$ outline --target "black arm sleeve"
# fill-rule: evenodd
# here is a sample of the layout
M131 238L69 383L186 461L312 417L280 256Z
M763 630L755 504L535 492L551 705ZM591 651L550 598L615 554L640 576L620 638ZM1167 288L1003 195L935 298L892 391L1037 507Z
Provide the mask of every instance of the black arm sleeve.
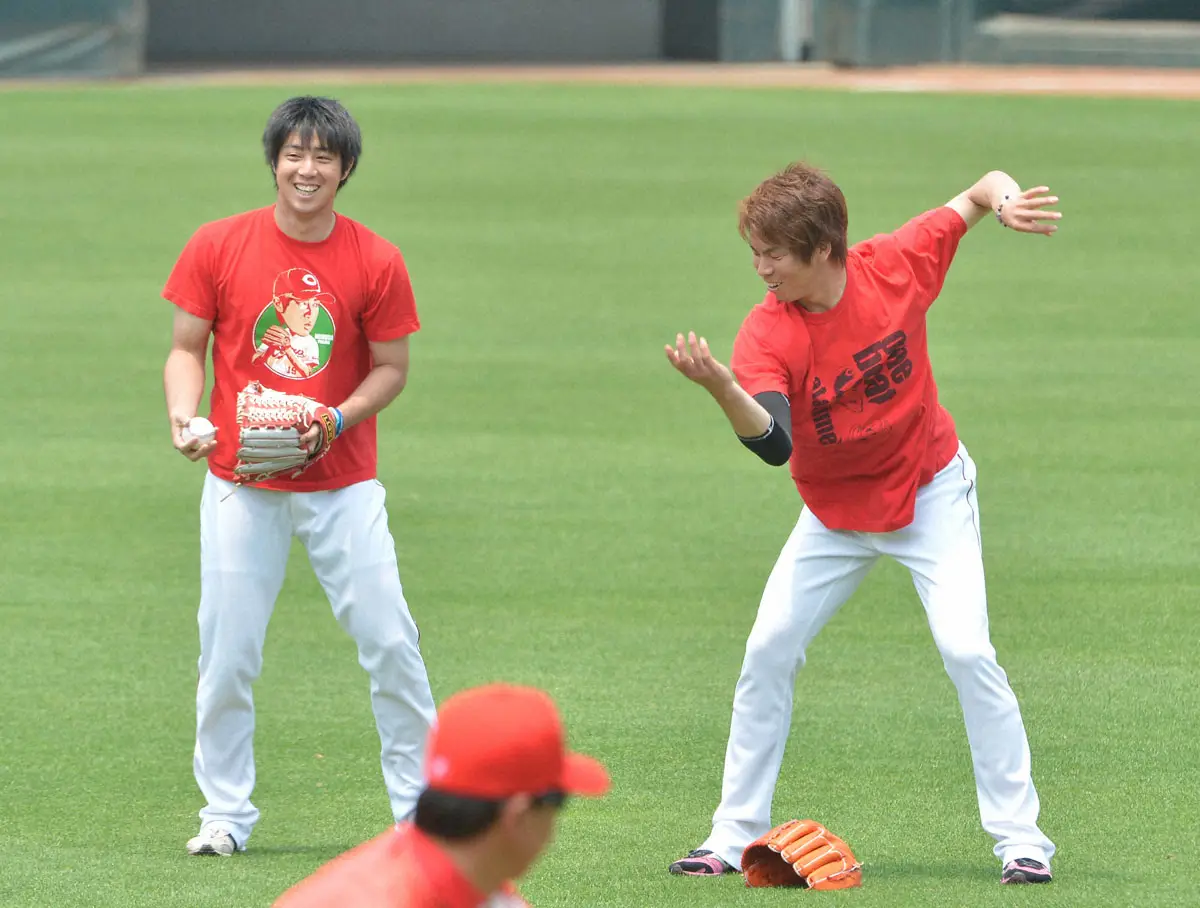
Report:
M766 433L755 438L738 437L742 444L771 466L781 466L789 461L792 451L790 404L787 397L780 392L770 391L754 395L754 399L767 410L771 417L771 423Z

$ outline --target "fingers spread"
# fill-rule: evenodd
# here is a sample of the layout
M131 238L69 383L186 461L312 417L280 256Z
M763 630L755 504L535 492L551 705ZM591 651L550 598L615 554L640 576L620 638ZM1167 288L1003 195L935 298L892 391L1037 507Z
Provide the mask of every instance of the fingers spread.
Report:
M1035 196L1024 201L1022 208L1042 208L1059 203L1059 197L1055 196Z
M684 371L684 361L685 357L683 336L680 332L676 338L675 347L668 344L664 347L666 355L670 363L678 370Z
M678 358L682 361L686 361L691 358L687 340L683 334L679 334L677 337L676 349Z

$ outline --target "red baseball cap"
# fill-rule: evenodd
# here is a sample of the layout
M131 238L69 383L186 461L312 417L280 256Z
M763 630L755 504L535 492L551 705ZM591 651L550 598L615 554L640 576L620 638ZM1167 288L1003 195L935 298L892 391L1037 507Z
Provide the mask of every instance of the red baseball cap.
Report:
M292 268L278 274L275 279L273 286L273 297L277 299L291 297L300 300L307 300L332 301L332 294L322 292L318 279L312 272L302 268Z
M443 702L428 740L426 770L429 788L446 794L488 800L499 800L519 794L537 795L554 791L586 796L601 796L611 787L608 772L598 760L566 750L564 730L556 707L549 695L539 689L505 684L491 684L459 692Z

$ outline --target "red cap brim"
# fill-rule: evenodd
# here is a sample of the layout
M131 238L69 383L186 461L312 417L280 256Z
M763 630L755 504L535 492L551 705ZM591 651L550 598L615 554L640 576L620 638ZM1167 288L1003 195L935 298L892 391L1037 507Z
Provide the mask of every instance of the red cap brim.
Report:
M611 783L607 769L598 761L586 755L568 752L565 757L561 787L567 794L596 797L603 795L609 790Z

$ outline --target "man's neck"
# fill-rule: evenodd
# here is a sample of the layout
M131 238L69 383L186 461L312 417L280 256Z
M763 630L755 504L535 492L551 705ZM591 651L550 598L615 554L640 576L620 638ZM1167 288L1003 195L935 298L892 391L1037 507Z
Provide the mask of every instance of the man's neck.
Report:
M336 222L336 214L332 208L325 209L310 216L299 216L292 210L277 203L274 209L275 222L281 231L290 238L302 242L319 242L327 238L332 232Z
M812 292L794 303L812 313L819 313L831 310L839 303L844 295L847 283L847 273L845 267L841 265L831 265L815 284Z
M492 854L485 841L476 840L463 842L437 838L436 842L440 848L463 875L478 891L488 896L499 890L509 879L509 875Z

